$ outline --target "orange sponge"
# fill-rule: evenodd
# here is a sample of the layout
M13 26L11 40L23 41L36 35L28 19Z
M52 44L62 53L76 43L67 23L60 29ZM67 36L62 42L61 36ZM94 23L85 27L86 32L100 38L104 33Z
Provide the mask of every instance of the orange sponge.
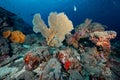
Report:
M8 38L9 36L9 39L13 42L19 43L23 43L24 42L26 37L23 33L19 31L15 31L11 32L10 30L3 32L3 36L4 38Z
M19 43L23 43L25 41L25 37L26 37L22 32L18 31L13 31L11 34L10 38L9 39L13 42Z
M11 32L10 30L3 32L3 36L4 38L8 38L10 36Z

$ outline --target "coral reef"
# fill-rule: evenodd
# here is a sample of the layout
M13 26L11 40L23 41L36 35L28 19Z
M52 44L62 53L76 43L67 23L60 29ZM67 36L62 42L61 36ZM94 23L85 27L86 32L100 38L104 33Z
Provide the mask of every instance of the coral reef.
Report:
M113 43L111 44L110 40L115 38L117 34L115 31L105 31L106 26L96 22L92 22L92 20L90 19L86 19L83 23L74 28L75 33L70 33L70 31L74 29L72 23L64 13L51 13L48 19L49 29L46 25L39 14L35 14L33 20L33 25L34 25L33 29L35 33L41 32L41 34L22 34L20 29L17 29L18 30L17 32L15 27L10 28L12 27L4 26L0 26L0 32L3 33L3 38L1 34L0 37L0 80L15 80L13 79L20 80L22 79L27 80L113 80L119 80L120 76L119 74L120 70L119 71L120 61L119 57L120 55L119 53L120 49L120 42ZM7 55L11 52L13 55L11 56ZM23 25L24 21L23 23L20 19L21 24L19 26ZM0 17L1 18L0 23L2 22L3 18ZM10 42L8 39L12 40L14 42ZM20 23L16 21L15 24L16 24Z
M111 79L111 71L109 65L110 65L108 59L109 54L110 56L110 49L111 47L110 40L115 38L116 36L116 32L114 31L104 31L105 29L104 30L104 25L102 25L99 23L91 23L91 20L87 19L86 19L84 23L79 25L79 26L76 27L75 32L73 35L67 35L66 38L66 43L69 45L73 46L80 51L81 55L80 59L82 67L83 67L82 73L85 77L86 75L87 74L83 72L85 71L84 70L86 71L84 72L88 72L87 75L90 75L95 78L100 78L98 79L105 78L103 79L107 80Z
M46 39L48 45L50 46L54 46L58 47L62 45L62 41L64 40L66 34L69 34L70 32L73 28L72 22L70 21L64 13L58 13L60 14L54 13L52 13L49 15L48 22L50 28L47 27L47 26L41 18L40 14L35 14L34 17L33 22L34 28L33 26L33 31L37 33L40 32L41 32L41 33Z

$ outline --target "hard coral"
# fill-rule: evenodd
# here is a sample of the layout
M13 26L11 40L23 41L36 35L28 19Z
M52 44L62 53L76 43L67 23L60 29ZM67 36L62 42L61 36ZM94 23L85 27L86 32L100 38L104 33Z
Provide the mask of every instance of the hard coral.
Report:
M48 23L50 27L49 29L47 26L41 18L40 14L35 14L33 21L34 28L33 26L33 28L34 32L39 33L37 32L41 32L41 33L46 39L47 43L49 46L53 46L58 47L62 45L62 41L64 40L66 34L69 34L70 32L73 28L73 24L72 23L64 13L58 13L60 14L55 13L51 13L48 19Z
M19 43L23 43L25 41L25 37L26 37L22 32L18 31L13 31L11 34L10 38L9 38L12 42Z

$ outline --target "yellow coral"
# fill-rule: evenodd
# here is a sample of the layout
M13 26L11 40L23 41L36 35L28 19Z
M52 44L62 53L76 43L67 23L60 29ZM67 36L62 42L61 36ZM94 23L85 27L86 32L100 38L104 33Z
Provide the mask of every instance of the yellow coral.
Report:
M70 33L70 30L71 32L73 28L73 24L72 23L64 13L58 13L60 14L55 13L51 13L49 16L48 20L49 28L47 26L41 18L40 14L35 14L33 20L33 25L34 25L33 27L33 31L36 32L36 33L41 32L41 33L46 39L48 45L50 46L54 46L58 47L62 45L62 43L63 39L64 41L65 35Z
M10 30L3 32L3 36L4 38L8 38L10 36L11 32Z
M9 39L13 42L19 43L23 43L25 41L25 37L26 37L22 32L18 31L13 31L11 34L10 38Z

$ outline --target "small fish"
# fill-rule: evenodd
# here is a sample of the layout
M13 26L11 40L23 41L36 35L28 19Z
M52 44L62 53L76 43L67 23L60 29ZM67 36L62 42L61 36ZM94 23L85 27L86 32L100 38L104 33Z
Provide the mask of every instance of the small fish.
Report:
M75 5L73 6L75 13L77 9Z

